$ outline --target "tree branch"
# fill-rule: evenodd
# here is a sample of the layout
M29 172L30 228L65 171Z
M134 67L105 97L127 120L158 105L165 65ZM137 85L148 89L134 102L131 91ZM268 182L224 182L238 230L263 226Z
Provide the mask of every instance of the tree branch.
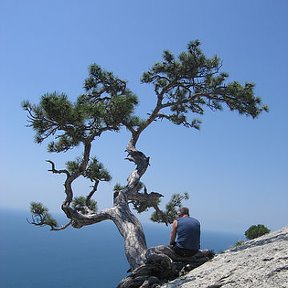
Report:
M50 170L47 170L53 173L54 174L66 174L68 178L69 176L70 178L70 174L69 171L65 169L59 170L58 171L55 167L55 163L54 162L50 160L46 160L46 162L50 163L52 167Z
M89 193L86 198L86 206L88 206L90 200L94 194L96 192L100 181L97 179L94 184L92 189Z
M80 228L87 225L91 225L97 223L107 220L112 220L115 213L115 207L111 208L100 211L92 214L88 214L84 215L78 212L74 209L70 207L68 207L70 218L72 221L72 226L75 228Z

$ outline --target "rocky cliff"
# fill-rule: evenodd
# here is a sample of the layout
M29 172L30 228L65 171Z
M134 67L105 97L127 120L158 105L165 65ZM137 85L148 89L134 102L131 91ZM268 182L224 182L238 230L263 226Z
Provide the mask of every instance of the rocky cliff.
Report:
M242 245L228 250L216 256L210 261L195 269L186 275L181 277L162 286L162 288L197 288L239 288L247 287L260 288L274 288L288 287L288 227L280 230L246 242Z

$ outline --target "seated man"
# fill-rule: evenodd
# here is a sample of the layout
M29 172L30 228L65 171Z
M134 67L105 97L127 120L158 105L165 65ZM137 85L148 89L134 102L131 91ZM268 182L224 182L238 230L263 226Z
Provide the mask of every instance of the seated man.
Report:
M174 252L180 256L193 256L199 251L200 247L200 224L198 220L189 216L189 209L185 207L181 207L178 212L179 219L173 220L171 233L170 238L170 243L173 247ZM177 235L177 240L176 238Z

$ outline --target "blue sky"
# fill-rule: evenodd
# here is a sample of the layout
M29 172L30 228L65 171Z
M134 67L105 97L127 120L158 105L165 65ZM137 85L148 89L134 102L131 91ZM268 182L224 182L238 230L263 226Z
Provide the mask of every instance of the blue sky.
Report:
M96 63L127 81L129 86L139 97L138 113L144 115L150 111L155 101L152 89L144 86L139 81L142 74L161 58L163 50L167 49L177 54L186 49L187 43L195 39L200 39L204 52L209 56L218 55L223 61L223 70L229 73L231 81L236 80L242 83L247 81L256 83L256 93L270 107L270 111L253 120L228 111L205 113L200 131L171 126L166 123L156 123L141 136L138 146L146 155L151 157L151 165L142 180L149 190L165 194L167 201L174 192L190 192L190 200L185 204L190 207L191 213L201 221L203 229L244 232L251 224L264 224L273 230L287 225L288 215L288 148L287 94L288 38L288 2L283 0L243 0L239 1L219 0L205 0L199 1L185 0L107 1L77 0L48 1L26 0L0 0L0 36L1 150L1 165L0 208L28 210L30 201L42 201L53 213L59 213L63 198L63 177L50 174L45 159L52 159L60 169L67 160L74 159L81 151L71 151L63 155L47 154L45 143L39 146L33 142L34 131L26 127L26 114L21 108L21 102L26 99L38 104L40 96L48 92L64 92L73 100L82 92L89 64ZM118 134L107 134L94 144L94 152L113 176L111 183L100 186L96 198L100 208L110 207L112 202L112 188L116 182L123 184L133 167L125 159L125 147L130 135L124 131ZM75 186L77 193L88 191L90 183L78 181Z

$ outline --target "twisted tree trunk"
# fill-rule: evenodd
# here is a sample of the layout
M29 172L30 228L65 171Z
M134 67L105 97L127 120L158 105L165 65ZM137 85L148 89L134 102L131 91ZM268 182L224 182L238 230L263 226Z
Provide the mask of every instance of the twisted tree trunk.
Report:
M124 240L125 254L129 264L132 270L141 265L145 262L145 255L147 250L147 246L145 237L143 229L141 224L137 218L132 214L128 205L127 200L122 199L124 202L118 203L113 211L112 220L115 224L118 229ZM122 198L126 198L124 193L120 192L117 201L122 201L121 197Z
M137 198L138 194L137 187L141 178L145 172L149 164L149 158L135 148L132 138L127 147L128 157L126 158L136 164L136 168L130 175L127 180L128 181L127 185L123 190L116 192L114 200L115 214L112 220L117 227L125 242L125 253L132 270L145 263L147 247L144 231L140 222L131 211L128 204L129 200Z
M119 192L119 194L117 197L117 202L113 208L106 209L99 212L88 215L84 215L76 211L70 207L63 207L63 209L72 221L72 226L75 228L80 228L84 226L90 225L107 220L113 221L124 240L124 245L125 253L126 257L131 269L133 270L145 262L145 255L147 250L147 246L144 232L141 224L137 218L133 214L130 210L127 200L125 200L126 196L123 192Z
M150 197L152 199L157 199L154 195L139 193L137 189L140 179L145 172L149 164L149 157L147 157L136 149L131 141L127 148L128 155L127 159L137 165L130 175L127 180L127 185L121 190L116 191L114 194L114 204L112 208L107 209L94 213L90 213L84 214L71 207L73 197L72 182L86 169L90 153L91 145L90 143L86 143L81 168L77 173L71 174L66 170L56 170L53 162L49 161L52 166L51 172L56 173L62 173L66 174L65 188L66 198L62 205L62 209L68 218L71 219L71 223L74 228L80 228L87 225L91 225L102 221L109 220L113 221L122 236L124 240L125 254L132 270L133 270L141 265L145 262L145 256L147 249L146 241L143 229L140 222L131 211L129 205L129 201L137 199L144 201Z

